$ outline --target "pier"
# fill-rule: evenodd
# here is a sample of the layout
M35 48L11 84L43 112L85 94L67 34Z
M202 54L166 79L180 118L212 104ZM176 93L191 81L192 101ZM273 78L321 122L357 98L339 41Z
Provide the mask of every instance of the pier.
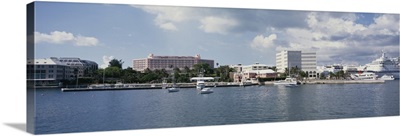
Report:
M308 81L302 81L301 84L378 84L385 83L385 80L312 80Z
M156 89L164 89L171 88L173 84L164 84L159 83L155 84L123 84L111 86L96 86L96 85L84 88L61 88L61 91L65 92L82 91L100 91L119 90L137 90ZM205 84L205 87L237 87L244 86L259 85L257 84L242 84L238 83L220 82L209 82ZM177 83L178 88L196 88L196 84L194 83Z
M65 92L82 91L99 91L120 90L136 90L157 89L164 89L172 87L172 84L164 84L158 83L156 84L122 84L118 85L118 84L111 86L112 85L100 86L92 86L84 88L61 88L61 91ZM303 84L382 84L386 82L383 80L307 80L305 81L301 81L298 83ZM273 85L273 81L268 81L258 84L243 84L232 82L209 82L204 85L207 87L239 87L243 86L262 85ZM196 84L194 83L177 83L177 86L179 86L179 88L196 88Z
M299 84L381 84L385 83L385 80L307 80L303 81L299 81ZM274 81L268 81L263 83L266 85L273 85Z

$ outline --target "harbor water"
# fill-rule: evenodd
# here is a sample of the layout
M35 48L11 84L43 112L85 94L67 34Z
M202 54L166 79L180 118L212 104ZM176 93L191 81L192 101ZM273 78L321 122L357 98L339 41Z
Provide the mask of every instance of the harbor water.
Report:
M214 93L204 95L200 94L193 88L181 88L179 92L171 93L161 89L145 90L96 91L68 92L62 92L59 88L49 89L37 89L35 94L36 100L35 129L38 134L73 132L116 130L174 127L253 123L291 121L330 119L364 117L387 116L394 116L399 115L399 79L381 84L323 84L303 85L295 87L288 87L271 85L239 87L223 87L213 88Z

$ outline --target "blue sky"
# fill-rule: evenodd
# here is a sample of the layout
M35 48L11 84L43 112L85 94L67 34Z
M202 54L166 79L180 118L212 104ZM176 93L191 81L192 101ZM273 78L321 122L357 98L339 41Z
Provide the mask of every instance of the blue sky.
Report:
M387 14L328 12L312 12L300 11L210 8L174 7L127 5L99 4L65 3L37 2L36 6L35 21L35 40L36 58L61 57L77 57L95 61L100 65L104 63L111 58L123 59L125 67L132 66L132 59L139 58L144 58L151 53L158 55L192 56L199 54L206 59L213 59L221 65L234 64L249 64L257 62L275 66L275 55L276 51L287 49L294 49L313 50L317 51L317 60L319 65L338 63L351 64L365 64L378 57L381 50L385 50L391 56L395 57L399 56L399 15Z

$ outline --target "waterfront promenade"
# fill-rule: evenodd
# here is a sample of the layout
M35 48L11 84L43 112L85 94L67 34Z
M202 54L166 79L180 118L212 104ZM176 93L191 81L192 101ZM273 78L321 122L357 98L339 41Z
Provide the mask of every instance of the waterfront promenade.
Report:
M108 84L104 85L92 85L88 87L80 88L61 88L61 90L65 92L72 91L97 91L118 90L133 90L142 89L140 90L147 89L160 89L173 87L171 83L164 84L160 83L155 83L153 84L118 84L112 85ZM307 80L305 81L300 81L299 84L381 84L386 82L383 80ZM242 86L263 85L273 85L273 81L266 81L268 82L258 83L251 83L243 84L236 82L209 82L204 85L207 87L238 87ZM180 88L195 88L197 84L193 83L177 83L176 85Z

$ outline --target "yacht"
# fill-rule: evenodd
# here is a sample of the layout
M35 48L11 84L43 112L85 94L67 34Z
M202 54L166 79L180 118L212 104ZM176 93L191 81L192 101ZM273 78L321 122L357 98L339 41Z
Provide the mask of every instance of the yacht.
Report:
M210 88L203 88L202 90L201 88L200 94L208 94L213 93L213 90Z
M201 90L201 89L205 88L205 81L211 81L215 79L211 77L194 77L189 80L193 81L196 81L196 88L197 90Z
M382 80L395 80L394 76L392 75L385 75L387 74L384 75L378 79Z
M364 73L352 74L351 77L352 79L357 80L377 80L378 75L374 74L376 73L370 72L362 72Z
M382 76L386 74L390 74L393 75L394 78L399 78L400 68L399 61L394 60L396 59L389 59L391 58L387 57L386 52L382 51L382 56L377 59L373 60L372 62L367 64L364 66L362 66L360 70L367 72L372 72L379 76Z
M196 89L200 90L204 88L205 86L205 82L201 80L198 80L196 83Z
M291 78L289 77L284 80L277 81L272 84L276 85L297 85L297 82L295 78Z

